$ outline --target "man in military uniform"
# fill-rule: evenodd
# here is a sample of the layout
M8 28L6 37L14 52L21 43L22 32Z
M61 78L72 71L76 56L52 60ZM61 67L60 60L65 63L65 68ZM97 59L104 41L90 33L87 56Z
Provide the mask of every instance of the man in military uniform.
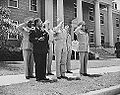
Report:
M67 72L65 73L72 73L71 70L71 65L70 61L71 61L72 47L71 35L69 33L69 26L67 26L69 25L65 26L65 30L67 33L67 41L66 39L67 43L67 57L66 66Z
M62 20L58 25L58 26L54 28L54 30L56 33L54 35L55 39L54 37L55 41L55 53L56 57L55 55L56 65L56 75L58 79L65 78L63 79L67 79L67 77L65 75L65 67L66 61L67 57L66 59L67 55L67 51L66 42L67 34L64 29L64 24Z
M34 60L33 59L33 44L29 41L29 37L30 31L35 31L33 30L32 30L33 18L29 17L30 18L26 18L24 22L26 23L23 23L18 26L17 27L18 31L22 32L23 36L22 45L23 52L23 56L25 67L25 75L26 79L33 78L34 78L33 73Z
M77 39L79 43L79 48L78 49L80 56L80 65L81 63L80 70L80 74L85 76L89 75L87 73L87 69L88 55L89 41L88 33L84 30L86 30L85 26L85 22L83 21L84 22L80 22L78 26L75 30L75 34L77 35Z
M30 33L30 39L29 39L32 44L33 42L33 52L35 64L35 69L36 81L41 81L43 80L46 81L50 80L46 78L46 61L48 50L48 43L49 37L48 33L44 30L42 28L42 21L38 18L34 20L35 27L35 31Z
M47 19L44 23L45 30L46 30L49 35L49 39L48 44L49 42L49 47L47 59L47 75L54 75L51 71L52 60L53 56L53 44L54 40L53 35L54 33L52 29L50 29L50 23Z

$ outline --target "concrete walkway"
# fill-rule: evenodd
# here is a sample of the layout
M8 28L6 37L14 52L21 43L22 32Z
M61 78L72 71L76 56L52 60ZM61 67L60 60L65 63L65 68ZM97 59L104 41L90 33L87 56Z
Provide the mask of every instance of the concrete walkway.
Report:
M19 74L21 75L12 75L0 76L0 86L7 85L15 84L20 83L27 82L31 80L35 80L35 77L34 79L30 79L30 80L25 79L25 75L23 74ZM88 74L103 74L109 72L116 72L120 71L120 66L112 66L110 67L95 68L88 68ZM73 72L73 74L66 74L66 76L71 77L81 76L79 74L79 69L75 69L77 70L72 70ZM55 78L55 76L46 76L49 78ZM55 74L55 70L53 73Z

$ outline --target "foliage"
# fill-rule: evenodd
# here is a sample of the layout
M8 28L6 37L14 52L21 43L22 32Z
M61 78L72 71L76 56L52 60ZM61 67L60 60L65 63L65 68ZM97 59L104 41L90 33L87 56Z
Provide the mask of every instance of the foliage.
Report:
M4 7L0 7L0 41L1 39L0 47L1 47L5 46L6 40L7 32L8 28L9 30L10 24L4 21L5 19L9 19L10 14L10 10L9 9Z

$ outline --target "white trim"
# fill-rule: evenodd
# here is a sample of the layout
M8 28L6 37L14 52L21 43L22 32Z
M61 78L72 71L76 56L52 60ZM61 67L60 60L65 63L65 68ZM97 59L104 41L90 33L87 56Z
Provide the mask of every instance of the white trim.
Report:
M100 24L103 25L104 25L105 22L104 21L104 13L100 13ZM103 23L101 23L101 16L103 16L103 20L102 18L103 22Z
M18 40L18 33L15 38L11 38L10 35L10 33L8 33L8 40ZM13 34L14 34L14 33L13 32Z
M120 19L118 18L116 18L116 29L117 28L119 28L119 26L120 28L120 23L118 23L117 22L120 22ZM117 24L119 25L118 27L117 26Z
M18 8L19 7L18 4L19 1L18 0L14 0L12 1L17 1L17 7L13 6L10 6L10 0L8 0L8 7L14 8Z
M88 14L88 20L92 22L94 22L95 19L94 19L95 18L94 15L94 8L93 7L89 7ZM90 16L94 18L93 19L93 20L90 20ZM92 12L93 14L93 15L90 15L90 12ZM92 11L90 11L91 10L92 8Z
M37 4L37 11L31 10L31 0L29 0L29 11L34 12L38 12L38 0L36 0Z

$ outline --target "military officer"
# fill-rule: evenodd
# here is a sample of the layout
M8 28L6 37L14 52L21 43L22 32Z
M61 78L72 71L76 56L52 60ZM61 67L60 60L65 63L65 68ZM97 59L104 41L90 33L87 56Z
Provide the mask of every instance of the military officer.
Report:
M80 55L80 65L81 63L80 70L80 74L85 76L89 75L87 73L87 68L88 54L88 50L89 42L88 44L89 39L88 34L85 30L86 30L85 25L86 25L84 21L79 23L77 28L74 30L76 31L74 31L77 36L78 42L79 42L79 46L78 50Z
M33 53L33 44L29 41L29 37L30 31L34 31L34 29L32 29L33 23L33 18L29 17L30 18L26 18L24 22L26 22L21 24L16 28L21 32L22 32L23 36L22 44L23 56L25 67L25 73L26 79L33 78L34 78L33 73L33 67L34 69L33 65L34 67Z
M48 54L47 61L47 75L54 75L51 71L52 60L53 56L53 44L54 40L53 35L54 33L52 29L50 29L50 23L47 19L44 23L45 29L48 33L49 35L49 42L48 40L49 46Z
M62 20L58 25L58 26L54 28L54 30L56 33L54 35L55 39L54 37L55 41L55 53L56 57L55 55L56 65L56 75L58 79L65 78L63 79L67 79L67 77L65 75L65 67L66 61L67 57L66 59L67 55L67 51L66 42L67 34L64 29L64 24Z
M65 73L72 73L71 70L71 62L70 64L71 59L72 49L72 45L71 36L69 32L69 26L67 26L69 25L65 26L65 30L67 33L67 57L66 66L67 72Z
M34 21L35 27L35 31L31 32L30 35L30 39L29 39L32 44L33 42L33 52L35 64L35 69L36 81L48 81L50 80L46 78L46 61L48 50L48 44L49 36L47 32L43 29L42 28L42 21L38 18L37 17Z

